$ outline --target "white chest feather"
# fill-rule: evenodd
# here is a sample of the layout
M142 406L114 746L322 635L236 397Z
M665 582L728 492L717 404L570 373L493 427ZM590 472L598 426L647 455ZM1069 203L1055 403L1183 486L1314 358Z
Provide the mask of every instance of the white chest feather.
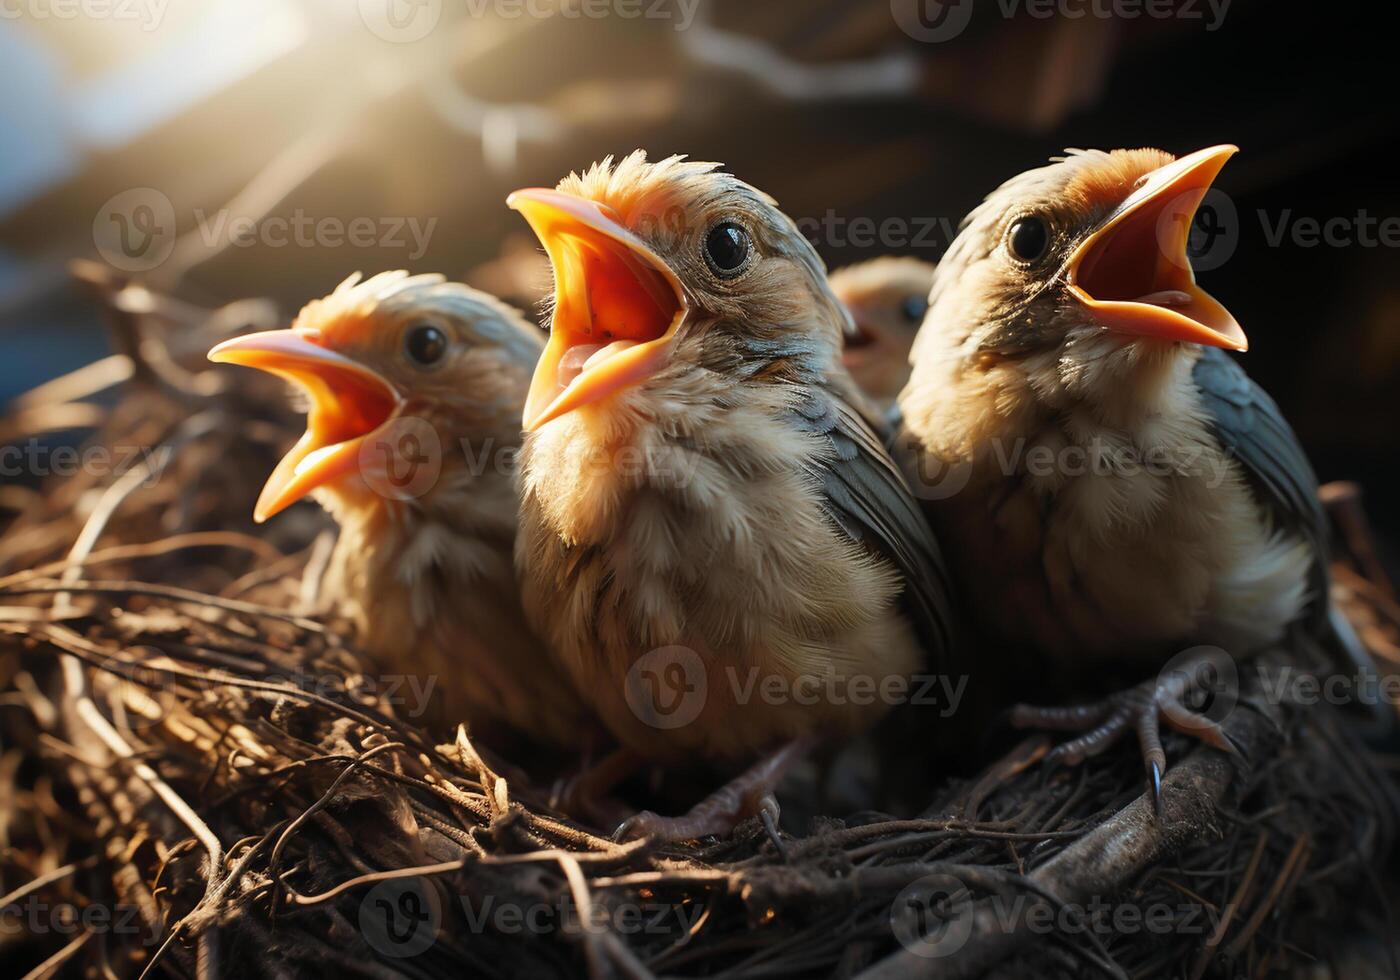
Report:
M882 678L915 670L919 657L909 626L892 608L900 586L889 566L872 561L831 524L799 462L814 451L812 437L778 421L783 405L776 394L770 406L754 398L741 408L688 409L685 433L654 424L612 429L622 413L616 405L606 414L573 413L535 433L526 445L519 559L526 609L550 630L555 651L614 733L640 751L664 757L694 751L739 759L770 744L817 730L837 732L871 724L883 705L793 697L797 685L830 676ZM684 648L687 662L704 673L703 711L685 726L660 730L643 723L626 697L629 674L642 657L671 646ZM782 690L777 700L754 693L766 682Z

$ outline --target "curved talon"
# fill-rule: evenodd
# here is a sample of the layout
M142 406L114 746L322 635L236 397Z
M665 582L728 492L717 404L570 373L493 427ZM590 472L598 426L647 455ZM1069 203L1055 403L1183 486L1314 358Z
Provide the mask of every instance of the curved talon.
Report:
M1151 791L1154 804L1154 812L1159 819L1162 815L1164 807L1162 795L1162 770L1154 759L1150 764Z
M1049 751L1041 764L1050 772L1061 765L1075 765L1100 754L1119 741L1131 728L1136 734L1147 775L1147 791L1152 799L1155 813L1160 817L1164 808L1162 784L1168 761L1159 735L1162 723L1222 752L1240 756L1240 750L1219 723L1186 707L1182 699L1192 690L1209 680L1208 660L1119 693L1094 704L1041 708L1020 704L1010 710L1012 726L1082 733Z
M756 813L763 817L765 826L779 851L783 854L783 845L777 831L778 807L773 791L788 768L812 746L812 739L799 739L788 743L761 759L744 772L696 804L684 815L673 817L662 817L650 811L641 811L623 822L614 833L614 840L624 840L630 837L647 837L670 841L690 840L713 835L729 834L741 820Z
M643 810L633 815L621 822L611 835L613 842L621 843L653 836L655 824L662 818L652 811Z
M780 858L784 863L788 862L789 857L786 845L782 838L778 824L780 817L780 810L776 799L772 794L768 794L763 797L758 806L758 814L768 836Z

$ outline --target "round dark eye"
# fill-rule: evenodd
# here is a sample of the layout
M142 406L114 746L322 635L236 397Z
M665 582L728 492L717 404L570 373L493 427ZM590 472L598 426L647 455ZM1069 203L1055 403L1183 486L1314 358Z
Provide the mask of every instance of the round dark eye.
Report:
M921 324L928 308L928 299L924 296L912 296L905 299L901 306L901 313L907 322L913 324Z
M405 350L410 359L420 366L431 366L440 360L446 353L448 346L448 339L444 332L437 327L429 324L420 324L410 328L405 335Z
M1049 233L1045 222L1042 218L1033 215L1017 219L1011 226L1008 237L1009 246L1014 256L1024 262L1034 262L1045 256L1049 243Z
M720 278L731 278L739 274L747 265L752 249L751 238L743 227L733 222L723 222L709 231L704 244L704 257L710 269Z

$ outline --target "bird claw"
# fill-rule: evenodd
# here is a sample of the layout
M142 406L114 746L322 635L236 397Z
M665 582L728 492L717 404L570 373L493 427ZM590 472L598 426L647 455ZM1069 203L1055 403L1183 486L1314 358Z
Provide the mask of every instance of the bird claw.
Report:
M810 740L798 739L783 746L757 762L749 769L698 803L686 814L676 817L662 817L650 811L642 811L625 820L613 834L614 841L646 837L670 842L728 834L745 818L756 814L760 817L769 836L779 854L785 857L786 851L778 829L780 810L773 791L787 769L810 749Z
M781 812L776 799L773 795L769 794L764 797L759 806L759 817L769 838L781 860L786 863L790 860L786 845L782 838L779 826Z
M659 836L656 831L658 824L663 823L663 818L652 811L641 811L622 821L612 833L611 838L615 843L623 843L629 841Z
M1162 793L1162 769L1154 759L1149 765L1150 783L1150 790L1152 794L1155 815L1160 819L1163 814L1164 807Z
M1010 713L1011 724L1018 728L1041 728L1079 734L1051 750L1041 764L1052 772L1062 765L1074 765L1104 752L1131 731L1136 733L1147 774L1147 791L1159 819L1164 813L1163 779L1167 767L1160 737L1161 722L1165 721L1169 726L1229 755L1242 755L1240 748L1218 723L1187 708L1181 701L1187 692L1204 684L1201 672L1187 668L1118 693L1094 704L1065 707L1037 707L1018 704Z

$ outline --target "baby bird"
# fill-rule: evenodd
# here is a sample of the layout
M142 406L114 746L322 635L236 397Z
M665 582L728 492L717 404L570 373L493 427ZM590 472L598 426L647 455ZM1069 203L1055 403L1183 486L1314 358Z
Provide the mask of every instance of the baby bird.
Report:
M830 277L831 289L851 313L856 328L846 335L843 356L845 366L862 390L883 408L890 408L908 380L910 351L926 311L935 268L934 264L909 256L884 256L835 270Z
M540 331L492 296L431 275L386 272L364 281L354 274L327 297L308 303L290 327L226 340L209 353L210 360L252 366L279 375L304 391L309 403L306 432L269 478L255 507L255 518L261 523L309 493L337 519L341 530L327 574L326 590L355 625L361 644L383 670L426 679L441 698L429 718L452 726L467 720L474 732L523 734L566 745L586 730L585 712L568 684L543 683L552 670L545 648L528 626L518 598L513 563L518 508L513 465L521 440L519 416L543 340Z
M758 758L764 761L682 818L640 814L621 831L677 839L727 831L741 817L759 811L771 828L776 807L770 791L794 746L867 728L890 708L878 697L830 696L829 691L903 676L941 661L951 642L947 587L937 546L891 458L851 403L858 396L839 359L847 315L829 288L821 259L772 199L713 165L672 157L653 163L639 150L617 163L607 160L548 189L517 190L508 200L538 234L553 264L556 288L550 338L533 380L524 415L521 533L516 551L526 609L546 631L556 655L620 742L638 756L663 763L702 759L733 770ZM666 690L690 698L685 717L659 718L636 699L638 684L671 683Z
M1056 674L1131 658L1154 669L1191 644L1215 644L1240 657L1281 638L1293 623L1328 631L1326 532L1312 468L1277 406L1224 351L1245 351L1246 337L1233 316L1196 284L1187 256L1188 235L1199 204L1235 147L1217 146L1176 159L1159 150L1076 151L1006 182L969 215L936 272L928 314L914 347L912 380L901 395L903 461L983 632L1008 646L1035 649ZM1059 761L1076 762L1135 730L1156 804L1165 760L1158 735L1159 718L1229 751L1220 727L1181 708L1182 675L1167 675L1162 682L1083 708L1015 710L1016 723L1089 732L1054 751Z

